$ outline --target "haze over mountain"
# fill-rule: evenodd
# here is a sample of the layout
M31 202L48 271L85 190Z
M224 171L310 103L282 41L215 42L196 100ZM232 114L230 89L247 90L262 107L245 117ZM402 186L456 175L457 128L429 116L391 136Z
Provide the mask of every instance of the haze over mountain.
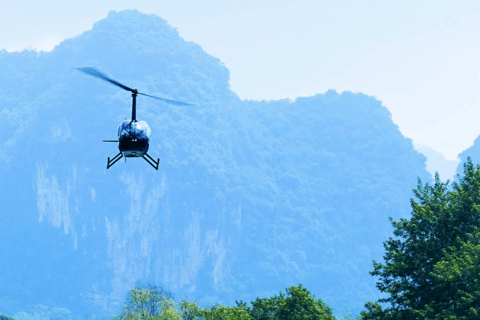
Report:
M476 164L480 163L480 136L474 140L474 141L473 145L468 148L461 153L459 155L460 162L457 167L456 169L456 173L458 174L462 174L464 170L464 164L467 160L469 156L472 160L472 162Z
M449 160L445 158L442 154L431 148L425 145L417 143L414 143L414 148L421 153L426 156L427 160L426 165L427 169L431 174L434 178L436 171L444 182L448 179L453 180L457 172L457 167L461 160Z
M380 260L383 252L382 241L391 234L389 215L397 219L410 214L409 200L419 176L425 181L432 180L425 168L425 157L413 149L412 142L401 134L387 109L375 98L359 93L330 91L310 97L276 101L242 101L229 89L229 72L218 59L208 55L196 44L184 41L173 27L157 16L132 11L112 12L90 30L75 38L66 40L50 52L0 52L0 115L5 122L0 131L0 192L1 196L0 227L0 310L12 314L36 304L65 307L81 313L119 309L128 289L138 280L159 283L181 298L187 295L201 301L231 303L273 293L300 282L339 312L359 309L367 301L379 297L369 272L372 259ZM107 83L84 75L73 68L86 66L98 68L123 83L147 93L194 103L185 107L173 106L143 97L137 99L137 117L148 122L152 128L150 155L162 158L159 171L155 171L142 159L123 160L106 171L106 159L119 152L114 144L101 144L102 139L115 139L117 125L131 113L131 95Z

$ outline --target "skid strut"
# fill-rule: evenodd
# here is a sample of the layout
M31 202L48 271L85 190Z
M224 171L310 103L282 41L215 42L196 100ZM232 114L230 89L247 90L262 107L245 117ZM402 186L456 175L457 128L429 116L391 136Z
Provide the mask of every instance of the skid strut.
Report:
M151 156L146 153L143 156L143 157L151 166L157 170L158 170L159 166L160 159L159 158L155 161Z
M110 161L110 157L108 157L107 162L107 169L108 169L112 166L123 157L123 154L121 152L111 159Z

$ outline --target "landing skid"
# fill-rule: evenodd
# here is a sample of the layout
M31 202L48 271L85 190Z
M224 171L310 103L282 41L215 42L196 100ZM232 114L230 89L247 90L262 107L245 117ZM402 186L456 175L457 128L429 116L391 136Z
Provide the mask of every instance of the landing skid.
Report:
M108 169L121 159L123 156L123 154L121 152L115 156L115 157L111 159L113 160L110 160L110 157L108 157L107 162L107 169Z
M143 156L143 157L151 166L157 170L158 170L160 161L159 157L156 161L151 157L151 156L146 153Z
M146 153L143 156L143 157L154 169L158 170L160 161L159 157L157 160L156 160ZM123 155L121 152L111 159L110 158L109 156L107 159L107 169L109 169L111 167L123 157Z

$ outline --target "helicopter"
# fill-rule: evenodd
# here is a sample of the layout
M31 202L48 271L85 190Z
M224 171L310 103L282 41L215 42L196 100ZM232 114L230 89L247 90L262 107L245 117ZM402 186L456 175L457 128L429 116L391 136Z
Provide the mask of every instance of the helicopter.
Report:
M110 78L95 68L87 67L77 68L76 69L88 75L101 79L132 93L132 115L131 120L126 120L121 123L118 128L118 140L103 140L103 142L118 142L119 153L111 159L107 157L107 170L111 167L123 157L125 157L125 162L128 157L141 157L147 161L154 169L158 170L160 161L159 157L156 161L147 152L149 148L149 137L151 133L150 126L144 120L137 120L136 115L136 99L137 95L142 95L174 105L183 106L192 105L189 103L162 98L140 92L136 89L133 89L122 84L117 81Z

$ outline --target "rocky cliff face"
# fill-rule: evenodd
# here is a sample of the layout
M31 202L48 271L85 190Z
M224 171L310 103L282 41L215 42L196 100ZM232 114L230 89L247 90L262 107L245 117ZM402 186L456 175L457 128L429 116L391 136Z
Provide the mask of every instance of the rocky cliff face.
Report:
M49 53L0 53L0 111L4 124L0 131L0 187L2 206L0 213L0 288L0 308L12 314L30 304L38 303L94 312L119 308L127 290L138 280L155 282L174 292L180 299L187 296L201 301L231 303L273 293L299 281L337 310L358 309L365 301L378 297L369 274L372 259L382 259L382 241L391 233L387 216L399 217L409 215L409 200L418 175L428 181L424 157L413 150L411 141L403 137L392 121L388 111L377 99L361 94L329 92L293 101L241 101L229 88L229 73L219 60L204 53L198 45L186 42L163 19L133 11L113 13L82 35L65 41ZM158 173L141 159L123 160L106 171L106 159L119 152L114 144L102 144L100 140L115 138L116 127L130 112L130 94L93 78L87 77L73 69L84 66L97 67L123 83L151 94L192 102L194 106L170 106L145 98L138 98L137 117L148 122L152 128L150 155L163 159Z

